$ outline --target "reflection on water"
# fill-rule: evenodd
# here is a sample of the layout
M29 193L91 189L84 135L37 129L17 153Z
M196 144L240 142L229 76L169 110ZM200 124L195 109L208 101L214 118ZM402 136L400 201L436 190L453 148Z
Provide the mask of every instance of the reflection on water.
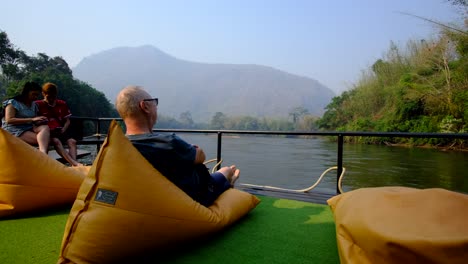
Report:
M393 147L355 144L344 144L343 166L347 169L343 183L343 189L347 191L363 187L389 186L393 185L424 188L433 188L438 187L456 191L468 193L468 179L464 176L468 170L468 153L462 152L445 152L429 149ZM306 188L315 182L324 170L336 165L337 155L337 144L320 137L307 139L295 138L252 136L231 137L223 135L222 144L222 151L223 165L236 164L241 170L240 183L245 183L276 186L285 188L298 189ZM216 135L184 134L178 134L184 139L203 148L208 159L216 158L216 149L217 139ZM332 192L336 190L336 171L331 171L317 188ZM95 146L87 146L91 150L95 150ZM90 164L95 155L88 160Z

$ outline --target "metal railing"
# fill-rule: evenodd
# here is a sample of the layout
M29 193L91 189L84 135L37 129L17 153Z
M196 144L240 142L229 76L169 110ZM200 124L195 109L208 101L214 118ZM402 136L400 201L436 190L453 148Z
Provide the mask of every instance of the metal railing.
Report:
M343 153L344 137L384 137L393 138L397 137L402 138L432 138L455 139L468 139L468 133L419 133L397 132L304 132L266 131L236 130L204 130L182 129L153 129L154 132L194 133L205 134L217 134L217 153L216 158L219 163L222 157L222 142L223 134L250 135L266 135L275 136L279 135L292 136L328 136L337 137L337 176L336 193L339 194L338 180L343 170ZM90 139L79 140L77 144L96 144L97 149L98 151L100 147L106 136L100 132L102 132L102 126L101 122L109 122L113 120L122 121L122 118L100 118L78 117L72 117L76 120L86 120L96 122L96 134Z

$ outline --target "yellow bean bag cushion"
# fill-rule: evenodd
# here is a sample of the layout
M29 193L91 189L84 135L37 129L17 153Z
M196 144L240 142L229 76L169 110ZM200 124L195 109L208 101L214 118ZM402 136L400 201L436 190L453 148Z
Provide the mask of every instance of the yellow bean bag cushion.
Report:
M113 121L110 127L108 136L80 189L68 219L61 247L59 263L115 263L134 256L140 256L148 252L161 252L184 241L198 238L222 229L244 216L259 203L259 199L248 193L234 189L226 190L208 209L195 201L157 171L133 146L123 133L117 123Z
M333 197L327 201L334 213L338 246L341 263L468 263L468 195L462 194L441 189L417 189L402 187L382 187L378 188L365 188L356 190Z
M35 148L0 128L0 217L10 216L37 211L73 203L75 199L82 181L89 170L90 166L77 167L75 168L68 167L42 153Z

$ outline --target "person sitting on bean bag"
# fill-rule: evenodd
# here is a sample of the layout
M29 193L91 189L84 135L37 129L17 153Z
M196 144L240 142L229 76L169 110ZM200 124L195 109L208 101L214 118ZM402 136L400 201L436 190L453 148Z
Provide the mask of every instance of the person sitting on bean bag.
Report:
M205 159L204 151L199 147L186 142L174 134L154 134L152 130L157 121L157 112L158 98L152 98L142 87L134 86L127 86L118 94L115 105L126 126L126 135L132 142L138 151L159 171L172 182L196 201L205 206L211 205L216 199L220 195L229 188L233 187L235 182L239 177L240 170L234 165L227 167L223 167L216 172L211 174L203 163Z

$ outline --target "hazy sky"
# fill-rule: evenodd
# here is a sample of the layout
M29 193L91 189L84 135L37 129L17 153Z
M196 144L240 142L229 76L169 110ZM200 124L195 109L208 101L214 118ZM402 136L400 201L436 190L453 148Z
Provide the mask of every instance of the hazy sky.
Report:
M294 74L310 77L319 81L338 93L350 87L359 77L362 71L367 69L387 51L391 40L402 47L410 39L429 39L437 33L436 27L427 22L398 12L405 12L443 22L453 22L459 20L460 16L456 9L444 0L249 0L171 0L163 1L151 0L145 1L89 0L71 1L3 0L0 5L0 30L6 31L12 43L31 56L43 52L52 57L61 55L73 68L85 57L114 47L152 45L177 58L196 62L215 63L254 64L269 66Z

